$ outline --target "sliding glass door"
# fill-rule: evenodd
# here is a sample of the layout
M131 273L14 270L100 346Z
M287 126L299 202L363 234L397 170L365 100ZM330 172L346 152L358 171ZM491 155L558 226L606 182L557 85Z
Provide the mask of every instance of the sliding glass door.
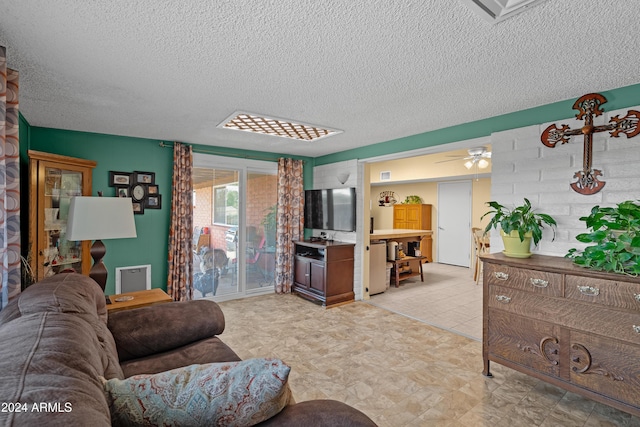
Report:
M203 154L194 154L193 182L194 186L194 298L213 297L217 300L233 299L251 294L273 292L275 263L275 213L277 197L276 186L277 163L242 159L238 160Z

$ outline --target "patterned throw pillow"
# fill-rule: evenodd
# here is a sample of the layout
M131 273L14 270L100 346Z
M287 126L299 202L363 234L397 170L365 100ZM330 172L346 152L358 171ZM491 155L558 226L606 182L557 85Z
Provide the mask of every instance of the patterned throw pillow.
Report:
M192 365L156 374L146 374L133 376L124 380L114 379L103 381L111 412L112 426L202 426L206 425L243 426L251 426L272 417L283 409L290 402L291 394L287 383L290 367L280 360L274 359L257 358L238 362Z

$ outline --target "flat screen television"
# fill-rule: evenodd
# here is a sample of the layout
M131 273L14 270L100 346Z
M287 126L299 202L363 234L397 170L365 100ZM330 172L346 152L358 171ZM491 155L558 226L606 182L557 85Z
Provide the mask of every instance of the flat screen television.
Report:
M338 189L305 190L305 200L304 223L305 228L326 230L343 231L356 231L356 195L355 188L341 188Z

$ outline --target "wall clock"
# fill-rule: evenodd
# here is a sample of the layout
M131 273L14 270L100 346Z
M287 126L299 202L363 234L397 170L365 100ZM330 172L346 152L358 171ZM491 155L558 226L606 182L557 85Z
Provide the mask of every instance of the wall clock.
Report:
M132 188L132 190L131 194L133 199L138 202L143 200L146 196L146 190L144 185L138 184Z

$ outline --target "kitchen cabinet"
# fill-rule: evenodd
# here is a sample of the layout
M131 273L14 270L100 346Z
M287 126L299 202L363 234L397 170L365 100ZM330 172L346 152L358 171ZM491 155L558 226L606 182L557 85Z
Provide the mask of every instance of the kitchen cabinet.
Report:
M393 229L431 230L432 216L432 204L397 204L393 206ZM426 235L420 242L421 255L425 257L428 262L433 262L432 251L432 235Z
M66 240L67 219L71 197L76 196L90 196L92 189L92 172L97 163L93 161L29 150L29 216L30 264L36 280L59 273L64 270L72 269L87 276L91 267L90 241L77 242Z

